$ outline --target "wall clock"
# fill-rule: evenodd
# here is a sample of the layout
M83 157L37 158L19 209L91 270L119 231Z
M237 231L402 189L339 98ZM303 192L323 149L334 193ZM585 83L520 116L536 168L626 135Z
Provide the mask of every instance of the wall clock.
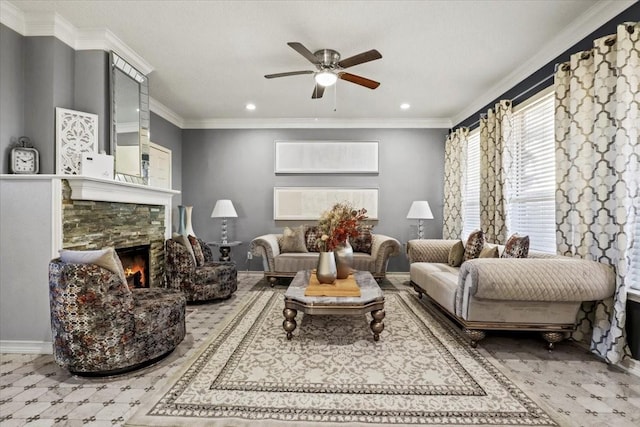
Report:
M17 145L11 149L10 166L11 173L18 174L37 174L39 171L39 154L38 150L30 146L30 140L26 137L20 137Z

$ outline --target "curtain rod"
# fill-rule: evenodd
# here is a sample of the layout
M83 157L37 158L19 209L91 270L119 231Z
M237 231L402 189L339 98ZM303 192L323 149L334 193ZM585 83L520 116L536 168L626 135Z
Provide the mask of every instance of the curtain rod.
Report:
M546 82L551 78L553 78L557 69L560 64L554 64L554 73L549 75L543 79L528 88L519 94L512 98L511 97L512 104L517 101L525 95ZM466 127L470 129L474 127L480 123L480 119L479 119L467 126ZM479 113L482 115L487 113Z

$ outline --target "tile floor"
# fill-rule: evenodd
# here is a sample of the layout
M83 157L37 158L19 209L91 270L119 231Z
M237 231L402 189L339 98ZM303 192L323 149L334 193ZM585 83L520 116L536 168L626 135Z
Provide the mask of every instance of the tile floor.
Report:
M0 354L0 426L82 426L121 426L135 413L146 396L177 370L199 347L213 327L235 308L246 294L267 285L259 273L240 272L238 291L229 300L208 304L189 306L190 313L187 318L187 337L171 355L153 366L132 373L110 378L85 378L73 376L58 367L50 355L18 354ZM572 426L640 426L640 378L604 364L580 346L567 342L560 344L554 352L546 351L542 340L536 335L490 334L479 346L497 359L502 370L522 387L525 392L538 401L544 402L555 411L569 417ZM385 286L407 288L408 274L391 274Z

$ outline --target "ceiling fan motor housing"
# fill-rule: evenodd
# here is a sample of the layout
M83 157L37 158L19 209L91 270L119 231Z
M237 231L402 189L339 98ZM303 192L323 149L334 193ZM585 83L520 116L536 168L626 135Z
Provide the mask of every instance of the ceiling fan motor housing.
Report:
M330 49L322 49L314 52L314 56L318 59L319 63L319 69L334 69L338 67L337 64L340 59L340 55L337 51Z

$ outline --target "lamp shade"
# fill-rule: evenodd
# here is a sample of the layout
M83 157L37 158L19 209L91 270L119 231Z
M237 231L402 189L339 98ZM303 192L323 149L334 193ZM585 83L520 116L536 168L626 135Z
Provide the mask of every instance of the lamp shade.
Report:
M231 201L227 199L220 199L222 200L217 200L211 215L212 218L232 218L238 216L236 211Z
M407 215L407 219L432 219L434 218L428 202L426 201L413 201L409 211Z

